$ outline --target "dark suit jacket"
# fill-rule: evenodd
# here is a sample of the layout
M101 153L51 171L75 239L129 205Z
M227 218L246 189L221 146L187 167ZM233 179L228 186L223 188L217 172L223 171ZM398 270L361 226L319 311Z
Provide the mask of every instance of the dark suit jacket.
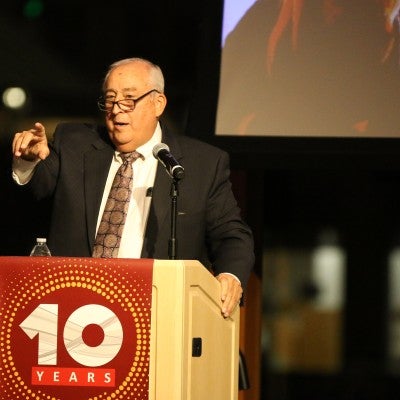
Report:
M168 145L171 152L185 169L185 177L179 184L177 228L177 259L197 259L208 267L212 266L215 273L230 272L238 276L244 286L254 262L253 241L250 229L241 219L240 212L232 192L229 177L229 159L227 153L205 143L183 136L169 135L164 128L162 141ZM103 192L114 150L113 146L104 127L78 123L64 123L57 126L51 145L51 153L47 159L39 163L29 186L37 199L53 196L53 206L48 243L53 255L58 256L69 256L90 257L95 238L96 224ZM142 252L142 258L168 259L168 244L170 237L171 210L170 191L172 182L164 167L159 162L152 194L152 199Z

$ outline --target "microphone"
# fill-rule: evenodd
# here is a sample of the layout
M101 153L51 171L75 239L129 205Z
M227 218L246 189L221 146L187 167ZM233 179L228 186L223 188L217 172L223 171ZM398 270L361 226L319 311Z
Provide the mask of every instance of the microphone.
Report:
M173 179L178 180L183 179L184 175L184 169L169 151L169 146L164 143L159 143L154 146L153 150L153 154L156 159L161 162L161 163L166 169L168 173Z

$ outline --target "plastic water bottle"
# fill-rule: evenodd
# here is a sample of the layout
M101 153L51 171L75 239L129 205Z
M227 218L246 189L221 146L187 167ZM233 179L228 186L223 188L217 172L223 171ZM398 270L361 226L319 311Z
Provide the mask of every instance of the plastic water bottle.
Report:
M36 243L32 250L30 254L30 256L51 256L51 253L48 247L46 242L47 242L46 238L37 238L36 241Z

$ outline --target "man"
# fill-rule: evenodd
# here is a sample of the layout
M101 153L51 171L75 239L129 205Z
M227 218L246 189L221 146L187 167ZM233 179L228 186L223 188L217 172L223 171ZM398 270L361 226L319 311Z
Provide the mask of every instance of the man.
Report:
M228 317L239 302L254 262L253 241L250 229L240 218L240 211L233 196L229 179L228 157L226 153L205 143L187 137L172 135L160 124L159 120L166 106L163 75L159 67L144 59L132 58L119 61L111 65L103 84L103 97L98 103L101 110L105 111L105 127L85 124L64 123L57 126L52 143L48 143L44 126L37 122L32 129L16 133L13 142L13 178L20 184L27 184L37 199L53 196L53 207L48 244L54 256L92 256L96 237L111 186L117 170L122 163L121 155L135 151L141 156L133 162L133 189L117 257L168 259L168 245L171 229L170 206L170 193L172 181L162 164L157 162L151 151L158 142L167 144L171 152L185 169L185 178L179 182L179 194L177 218L177 259L197 259L212 269L221 284L222 313Z

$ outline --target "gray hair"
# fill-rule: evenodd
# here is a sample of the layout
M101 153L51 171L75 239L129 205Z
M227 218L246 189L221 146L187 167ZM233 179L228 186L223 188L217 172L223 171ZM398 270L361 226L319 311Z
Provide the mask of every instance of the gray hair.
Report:
M110 74L114 69L122 65L125 65L131 63L141 63L146 65L148 69L149 75L149 86L151 86L159 92L164 94L164 79L163 74L161 68L157 65L146 59L137 57L129 58L120 60L115 62L110 65L106 74L103 81L103 90L105 90L106 84Z

